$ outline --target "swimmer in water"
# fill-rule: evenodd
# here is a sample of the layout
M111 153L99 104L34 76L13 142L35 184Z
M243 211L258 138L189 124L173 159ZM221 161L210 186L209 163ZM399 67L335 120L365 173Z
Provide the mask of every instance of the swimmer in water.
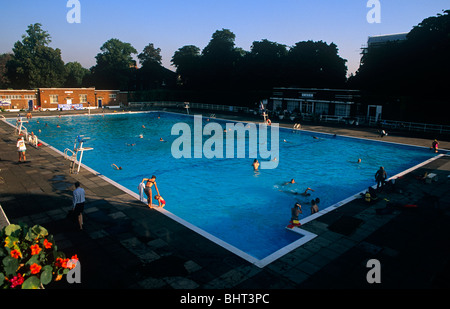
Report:
M316 200L313 199L311 202L311 214L317 213L319 211L318 204L320 202L319 198L314 199Z
M293 184L295 184L295 180L293 179L291 179L291 181L284 183L284 185Z
M119 167L115 164L110 165L115 169L118 170L122 170L122 167Z
M302 194L301 192L301 195L306 196L310 196L310 192L309 194L308 191L313 191L314 193L314 190L308 187Z
M254 171L258 171L259 165L260 165L257 159L254 159L254 161L252 165L254 169Z

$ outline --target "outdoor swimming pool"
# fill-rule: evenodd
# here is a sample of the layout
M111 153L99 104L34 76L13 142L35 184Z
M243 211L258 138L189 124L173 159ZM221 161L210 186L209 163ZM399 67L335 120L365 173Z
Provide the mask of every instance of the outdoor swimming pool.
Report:
M138 194L137 186L142 179L155 175L160 192L167 203L165 210L217 238L233 251L254 263L264 266L265 261L271 261L278 250L290 250L315 236L305 231L295 233L285 229L290 219L290 210L297 200L303 207L302 219L307 220L310 214L310 200L320 197L319 209L325 209L374 185L374 174L380 166L384 166L390 177L433 157L434 153L424 148L308 132L280 128L278 167L254 172L251 164L254 158L234 158L227 159L185 158L175 159L171 152L172 143L180 136L170 134L174 124L181 122L193 125L193 116L160 112L143 113L117 113L104 115L52 117L36 117L25 124L29 132L33 131L40 139L62 152L67 148L72 149L76 136L83 135L89 137L84 146L95 148L83 155L83 163L99 173L111 179ZM315 190L307 197L300 195L308 186ZM217 119L209 119L224 126L228 121ZM112 169L111 164L119 166L122 170ZM284 184L294 178L296 184ZM358 158L362 159L361 163L357 163ZM205 125L208 118L203 118Z

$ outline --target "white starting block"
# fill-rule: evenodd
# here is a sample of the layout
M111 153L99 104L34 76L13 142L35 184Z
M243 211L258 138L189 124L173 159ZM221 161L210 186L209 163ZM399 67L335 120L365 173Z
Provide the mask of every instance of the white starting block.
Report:
M433 182L433 181L436 182L438 181L438 176L434 173L429 173L426 177L425 182L429 184Z

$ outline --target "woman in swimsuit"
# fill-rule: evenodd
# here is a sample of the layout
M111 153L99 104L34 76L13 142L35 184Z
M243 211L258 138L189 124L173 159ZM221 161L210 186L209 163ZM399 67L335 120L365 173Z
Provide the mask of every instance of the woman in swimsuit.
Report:
M154 183L158 196L159 195L160 195L156 182L156 176L152 175L152 177L150 178L145 178L141 181L143 182L146 181L146 186L145 184L144 192L147 196L148 207L150 208L154 208L152 206L152 189L151 189Z

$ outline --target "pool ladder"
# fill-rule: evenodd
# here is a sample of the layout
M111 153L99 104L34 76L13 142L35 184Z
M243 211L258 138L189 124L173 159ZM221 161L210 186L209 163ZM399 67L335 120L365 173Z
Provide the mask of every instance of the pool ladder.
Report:
M93 148L91 147L83 147L83 144L85 140L89 139L88 137L84 137L81 135L82 136L77 136L76 141L75 141L73 150L66 148L64 151L64 158L71 161L70 164L70 173L74 173L75 174L79 173L84 152L85 151L93 150ZM78 162L78 166L75 172L75 169L77 165L77 161ZM80 154L80 158L78 160L78 154ZM78 143L78 148L77 145L77 141Z

